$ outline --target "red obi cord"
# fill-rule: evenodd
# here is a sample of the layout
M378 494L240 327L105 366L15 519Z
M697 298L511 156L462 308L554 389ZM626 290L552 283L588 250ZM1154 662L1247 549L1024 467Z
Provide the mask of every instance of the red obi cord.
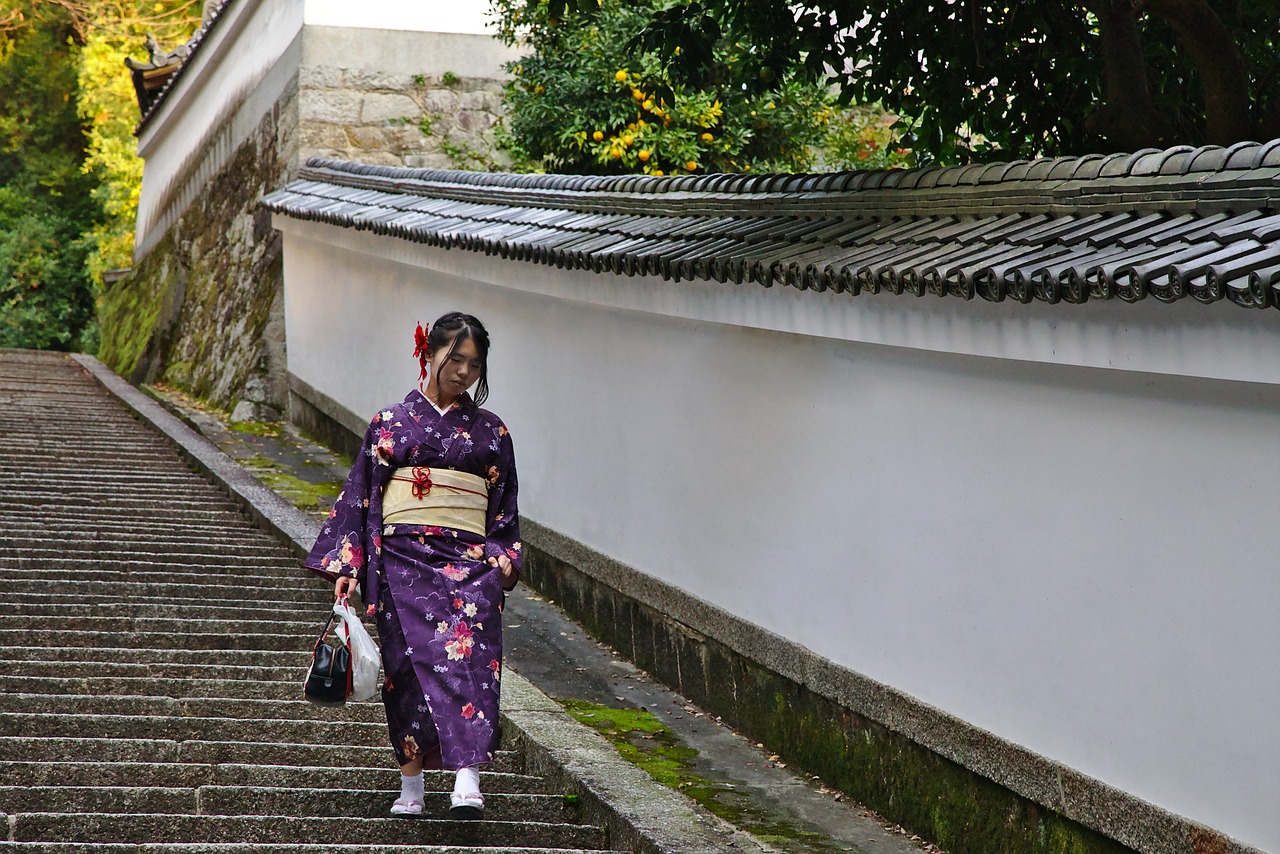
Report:
M429 493L433 485L434 485L430 478L430 467L413 467L412 471L413 479L412 493L415 499L422 499L424 495Z

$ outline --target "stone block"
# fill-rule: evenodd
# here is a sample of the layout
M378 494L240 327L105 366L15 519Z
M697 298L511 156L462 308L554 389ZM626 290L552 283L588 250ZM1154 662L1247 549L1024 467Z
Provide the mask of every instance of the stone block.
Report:
M359 126L346 129L346 134L352 145L361 150L375 150L388 148L387 133L389 129L379 126Z
M476 110L464 110L457 114L457 123L463 129L472 133L482 132L490 128L496 122L496 118L492 113Z
M416 126L401 126L388 128L383 132L389 149L400 151L420 151L426 147L428 140Z
M381 91L400 92L410 90L415 86L412 75L354 68L345 69L344 81L347 89L363 92Z
M445 115L453 115L459 108L460 99L458 94L448 89L435 89L425 93L422 100L424 110L429 113L435 113Z
M459 98L459 105L462 110L489 110L493 106L489 94L483 91L463 93Z
M343 69L330 66L312 66L304 65L299 68L298 75L298 84L300 88L319 89L344 89L343 74Z
M439 152L421 154L405 155L403 159L404 165L413 168L442 169L452 169L457 167L448 156Z
M314 122L307 122L300 130L299 136L301 145L306 148L338 149L347 147L349 140L345 129L342 125Z
M384 123L391 120L418 116L420 111L417 103L406 95L392 94L369 93L362 96L363 102L360 117L362 123L367 124Z
M398 155L394 153L386 151L372 151L361 155L361 161L373 165L396 166L405 165L403 159Z
M304 123L308 121L316 121L337 124L357 124L361 122L362 99L359 94L343 90L302 90L299 94L299 114Z

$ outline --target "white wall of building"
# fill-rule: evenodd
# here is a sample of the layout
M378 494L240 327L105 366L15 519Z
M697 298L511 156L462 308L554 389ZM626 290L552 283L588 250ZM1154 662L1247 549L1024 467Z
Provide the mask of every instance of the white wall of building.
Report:
M356 3L345 0L305 0L305 24L319 26L367 28L432 32L481 34L490 32L489 0L366 0Z
M138 154L145 162L135 234L135 259L144 256L162 237L213 177L222 171L236 151L279 100L298 70L304 0L242 0L228 5L223 13L226 17L213 26L191 60L138 136Z
M363 416L414 387L417 367L410 356L413 324L457 307L478 314L493 334L490 406L507 420L517 444L524 513L556 531L1012 742L1261 848L1280 850L1280 715L1279 529L1272 517L1280 502L1280 344L1275 313L1193 304L996 305L950 299L838 295L569 272L275 217L285 236L286 319L290 372Z

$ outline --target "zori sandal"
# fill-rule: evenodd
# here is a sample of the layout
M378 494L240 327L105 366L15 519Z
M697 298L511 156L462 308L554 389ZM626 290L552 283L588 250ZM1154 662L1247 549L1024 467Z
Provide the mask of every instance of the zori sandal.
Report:
M483 818L484 799L479 792L464 794L452 793L451 798L451 808L449 812L449 818L457 820L479 820Z
M394 816L401 816L414 817L423 815L424 806L422 801L400 797L395 800L390 809L390 814Z

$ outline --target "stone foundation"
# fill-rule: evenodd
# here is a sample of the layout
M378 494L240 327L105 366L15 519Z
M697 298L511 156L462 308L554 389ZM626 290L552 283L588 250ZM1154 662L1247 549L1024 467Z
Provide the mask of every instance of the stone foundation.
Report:
M255 377L263 382L254 414L262 418L283 413L286 401L281 239L257 201L285 181L297 155L297 92L295 84L275 106L157 244L135 266L133 273L115 284L104 297L100 311L103 339L100 357L112 369L136 383L163 381L229 410L241 399L246 383Z

